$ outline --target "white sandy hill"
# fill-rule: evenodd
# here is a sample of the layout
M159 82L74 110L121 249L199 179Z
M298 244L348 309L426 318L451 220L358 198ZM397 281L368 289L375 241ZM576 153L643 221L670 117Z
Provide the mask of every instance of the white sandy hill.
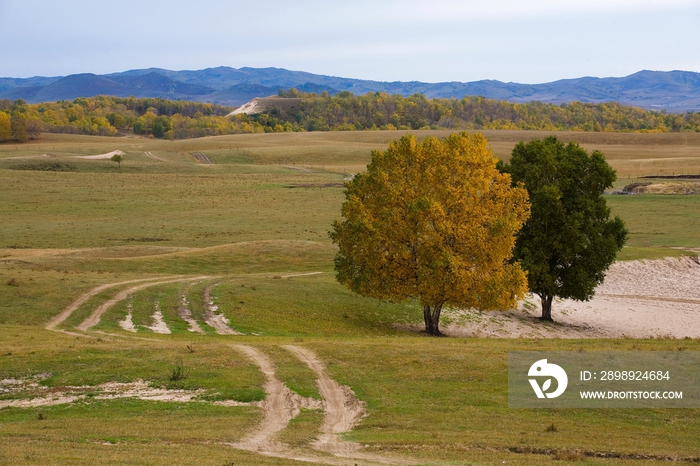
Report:
M88 156L73 156L72 158L82 159L89 160L94 160L111 159L112 156L117 155L122 155L126 154L123 151L119 150L115 150L104 154L100 154Z
M249 102L239 107L226 116L233 116L241 114L252 114L256 112L258 106L259 100L257 97Z
M239 107L229 114L227 116L233 116L241 114L259 114L272 109L275 109L283 115L294 115L298 112L303 101L303 98L291 98L275 96L269 96L267 97L258 97L254 98L249 102Z

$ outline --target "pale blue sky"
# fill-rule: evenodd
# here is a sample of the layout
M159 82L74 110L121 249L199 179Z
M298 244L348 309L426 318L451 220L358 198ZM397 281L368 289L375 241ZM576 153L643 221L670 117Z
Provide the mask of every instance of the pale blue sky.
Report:
M469 81L485 79L533 83L585 76L624 76L643 69L700 71L700 0L486 0L464 1L430 0L318 1L130 0L107 2L80 0L47 1L33 0L0 0L0 76L23 77L64 75L85 72L101 74L139 68L158 67L177 70L224 66L279 67L329 75L386 81Z

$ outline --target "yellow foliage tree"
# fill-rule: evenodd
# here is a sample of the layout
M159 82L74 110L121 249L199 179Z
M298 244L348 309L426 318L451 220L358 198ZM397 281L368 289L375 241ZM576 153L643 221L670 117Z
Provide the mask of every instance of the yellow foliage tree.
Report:
M521 187L511 187L510 177L498 172L495 159L483 135L453 134L443 141L430 137L419 144L412 134L391 143L386 152L374 151L366 172L359 173L346 186L346 200L342 207L343 221L334 221L331 238L340 248L334 260L337 280L359 294L392 301L417 299L423 308L426 331L429 335L440 335L439 318L444 306L491 310L511 307L527 290L526 276L519 264L510 262L516 234L530 215L527 191Z
M7 113L0 111L0 142L10 139L12 132L11 121L10 117Z

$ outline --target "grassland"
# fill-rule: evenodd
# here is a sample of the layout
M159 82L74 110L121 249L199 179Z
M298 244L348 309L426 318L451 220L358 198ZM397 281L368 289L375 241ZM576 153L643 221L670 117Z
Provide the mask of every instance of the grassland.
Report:
M562 340L434 339L396 329L395 323L419 323L420 312L414 303L393 304L357 297L333 281L333 247L326 233L344 197L338 185L346 175L363 169L373 149L382 149L398 132L257 134L178 141L48 135L26 145L0 144L0 379L51 374L42 384L52 388L141 380L172 389L204 389L203 400L261 401L264 397L264 376L231 343L246 343L266 353L277 367L277 377L302 396L320 398L312 371L281 347L290 343L314 350L335 380L352 388L369 414L347 437L375 454L414 460L421 464L564 464L661 464L664 458L698 459L700 420L698 410L514 410L507 407L507 352L517 350L700 350L698 340ZM262 419L259 407L222 407L207 402L183 404L125 399L83 402L40 408L7 408L0 411L0 463L22 464L116 464L300 464L294 460L262 456L225 445L239 440ZM700 197L696 196L607 196L612 211L624 219L632 235L622 259L658 258L700 249ZM603 151L620 175L619 186L645 175L700 172L700 135L561 133L560 137ZM83 293L101 284L174 275L210 276L193 284L173 283L147 288L111 309L91 332L69 334L44 330L46 323ZM188 297L193 317L203 319L203 289L212 284L215 303L242 336L220 336L207 326L204 336L189 332L177 314L181 295ZM307 448L322 423L322 412L305 409L277 438L299 449ZM546 134L529 132L485 132L497 156L506 157L516 142ZM58 329L70 331L123 286L104 290L79 307ZM157 335L145 328L157 301L172 335ZM111 161L72 158L117 150L127 153L120 169ZM131 334L118 327L130 302L138 332ZM176 364L184 365L187 377L171 381ZM190 152L204 152L213 164L199 164ZM20 395L0 394L0 401Z

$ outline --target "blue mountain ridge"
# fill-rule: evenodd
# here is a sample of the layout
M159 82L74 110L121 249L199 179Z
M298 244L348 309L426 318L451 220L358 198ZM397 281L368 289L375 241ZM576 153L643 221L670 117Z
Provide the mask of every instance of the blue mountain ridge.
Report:
M406 96L418 93L424 94L429 98L462 98L466 96L477 96L520 103L534 101L559 104L576 101L593 103L616 102L648 109L672 112L700 111L700 73L685 71L641 71L625 77L584 77L539 84L523 84L493 80L429 83L415 81L407 82L387 82L337 77L276 68L234 68L222 66L200 70L175 71L158 68L139 69L104 75L85 73L59 77L0 78L0 99L24 99L31 103L71 99L101 95L152 97L210 102L238 106L256 97L276 95L279 89L297 88L301 91L334 94L345 91L361 94L372 92L384 92Z

